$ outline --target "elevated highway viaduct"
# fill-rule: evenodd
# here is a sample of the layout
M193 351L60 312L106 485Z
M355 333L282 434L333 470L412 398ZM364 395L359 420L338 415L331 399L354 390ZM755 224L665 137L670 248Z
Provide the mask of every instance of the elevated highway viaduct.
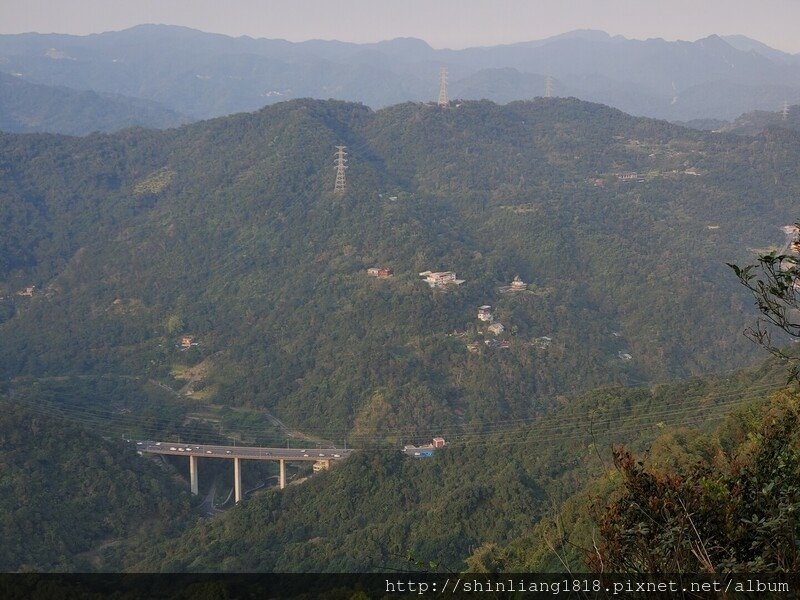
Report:
M236 504L242 501L242 460L275 461L279 463L279 489L284 489L286 485L286 462L309 462L320 463L325 469L333 462L346 459L355 450L349 449L300 449L230 446L201 444L203 445L151 440L149 441L136 441L136 447L139 452L156 455L188 456L189 460L190 486L192 494L198 494L198 458L233 460L234 470L234 496Z

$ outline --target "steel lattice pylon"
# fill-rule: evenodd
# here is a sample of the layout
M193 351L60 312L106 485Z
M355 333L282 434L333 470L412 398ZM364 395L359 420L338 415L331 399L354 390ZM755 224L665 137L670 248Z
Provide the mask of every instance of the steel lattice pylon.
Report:
M442 67L440 71L440 89L438 103L439 107L445 107L449 106L449 103L447 95L447 78L448 76L446 67Z
M347 159L345 150L347 146L336 146L337 150L335 157L335 162L336 176L334 192L338 194L344 193L346 184L345 170L349 167L346 165Z

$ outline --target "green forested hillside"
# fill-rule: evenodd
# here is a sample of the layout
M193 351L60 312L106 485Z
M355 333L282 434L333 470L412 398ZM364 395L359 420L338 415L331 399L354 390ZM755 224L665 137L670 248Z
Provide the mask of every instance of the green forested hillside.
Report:
M800 505L800 492L796 483L800 470L798 396L796 389L772 395L769 400L734 409L713 431L688 427L666 428L641 455L618 447L606 473L592 480L523 536L500 544L484 544L468 561L472 568L515 572L607 569L616 572L738 572L797 571L796 542L800 533L794 514Z
M733 133L740 135L757 135L769 128L782 128L796 131L800 131L800 105L787 105L784 109L776 112L764 111L755 111L746 113L731 122L721 127L722 131Z
M570 568L580 569L585 559L580 546L570 547L552 535L552 552L541 532L558 514L570 530L582 526L574 538L582 544L593 529L589 507L593 498L606 498L613 483L603 479L611 468L610 443L626 443L633 451L643 451L668 434L678 438L688 429L696 437L712 431L715 423L740 406L761 405L779 387L783 372L771 366L722 379L698 379L677 384L638 389L614 388L599 390L565 403L534 423L510 425L505 431L471 437L453 443L430 459L404 458L397 449L375 448L357 453L340 466L284 491L268 491L213 521L203 521L173 540L142 546L132 554L129 568L172 571L360 571L429 568L436 570L491 569L564 571L555 555L570 551ZM569 514L573 494L590 498Z
M8 132L25 133L43 132L82 135L99 131L115 131L133 126L158 128L173 127L186 123L189 119L155 102L110 94L103 94L92 91L76 90L65 87L40 85L0 72L0 130Z
M28 411L9 401L0 401L0 531L3 542L0 546L0 571L33 570L69 570L74 571L120 569L123 565L115 556L126 553L122 548L133 540L173 535L189 522L189 495L178 481L151 462L138 457L130 447L119 440L106 440L84 428L64 420Z
M0 135L0 260L0 372L4 378L115 374L150 379L181 390L190 366L196 402L266 409L290 425L338 442L426 439L432 432L480 429L490 422L536 415L558 401L558 396L612 383L634 383L729 369L752 360L756 352L739 334L748 302L723 265L785 240L778 227L792 222L798 211L800 135L774 130L753 138L701 133L574 100L547 99L503 106L470 101L448 109L409 103L374 112L357 104L303 100L162 132L135 130L83 138ZM491 304L510 348L491 348L480 342L491 337L475 318L478 305ZM349 152L348 189L342 197L332 194L334 145L346 144ZM467 283L448 291L430 290L416 275L423 270L453 270ZM517 274L532 285L526 293L502 294L497 291ZM392 267L395 277L383 281L365 276L367 266ZM175 347L182 334L192 334L198 345L185 352ZM635 181L619 181L617 173L638 171ZM465 348L472 340L480 343L477 355Z

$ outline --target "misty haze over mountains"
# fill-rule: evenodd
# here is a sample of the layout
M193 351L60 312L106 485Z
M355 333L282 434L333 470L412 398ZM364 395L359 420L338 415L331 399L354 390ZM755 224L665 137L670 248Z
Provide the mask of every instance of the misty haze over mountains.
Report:
M777 110L783 102L800 103L800 55L787 54L744 36L711 36L695 41L633 40L592 30L575 31L539 41L459 50L434 49L420 39L404 38L369 44L314 40L300 43L244 37L234 38L175 26L143 25L122 31L80 36L35 33L0 36L0 70L30 84L93 92L115 106L96 109L113 114L124 106L118 121L106 118L87 125L87 129L112 130L132 125L161 127L259 108L264 105L299 97L330 98L362 102L376 108L407 101L428 101L436 99L440 66L449 68L450 98L488 99L501 103L544 95L546 76L553 77L554 95L576 97L613 106L631 114L680 121L699 119L732 119L751 110ZM23 102L10 103L9 78L0 78L0 122L5 130L77 133L72 119L71 128L59 127L57 118L30 114L37 105L35 93ZM66 94L61 110L81 96ZM52 99L54 92L39 88L39 92Z

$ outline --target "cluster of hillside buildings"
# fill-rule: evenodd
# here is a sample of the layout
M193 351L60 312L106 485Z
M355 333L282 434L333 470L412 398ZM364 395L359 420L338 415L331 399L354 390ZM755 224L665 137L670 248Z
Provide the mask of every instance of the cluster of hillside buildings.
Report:
M440 449L445 447L446 443L445 439L442 437L434 437L430 443L418 446L412 445L405 445L403 448L403 452L407 455L416 458L421 458L432 457L434 450Z
M428 271L418 273L431 288L443 288L452 285L458 285L463 284L465 280L457 278L456 273L451 271L436 272ZM367 275L373 277L384 279L393 276L393 270L386 267L372 267L367 269Z
M485 330L490 334L497 336L501 335L505 330L505 326L498 321L496 321L490 305L483 305L478 308L477 318L480 322L488 324ZM509 285L500 287L500 293L508 293L521 292L527 290L528 286L517 274ZM510 348L510 342L504 340L488 339L483 342L488 348L497 348L506 349ZM477 353L479 348L479 344L473 342L467 344L467 350L472 353Z
M465 280L459 279L454 271L444 271L438 272L424 271L418 274L432 288L445 288L449 286L463 284ZM478 308L477 319L482 323L486 324L486 333L495 336L500 336L506 329L502 322L496 321L490 305L483 305ZM506 294L525 291L529 287L518 274L510 283L499 288L500 293ZM392 269L385 267L371 267L367 269L367 276L384 279L394 276ZM507 340L487 339L483 342L488 348L510 349L510 344ZM469 342L465 346L470 353L478 353L480 346L479 342ZM452 335L459 337L466 337L466 331L455 330ZM548 337L546 343L550 344Z

